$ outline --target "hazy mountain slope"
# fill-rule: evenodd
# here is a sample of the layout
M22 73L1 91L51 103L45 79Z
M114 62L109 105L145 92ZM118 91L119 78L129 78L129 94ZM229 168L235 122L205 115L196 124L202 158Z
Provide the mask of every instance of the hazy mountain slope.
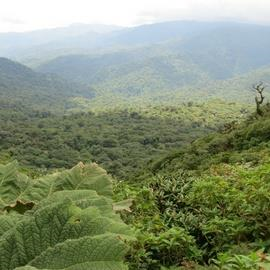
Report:
M204 92L209 93L209 97L218 96L226 99L235 100L240 100L243 102L254 102L254 95L255 93L251 86L259 82L263 82L268 86L270 83L270 65L262 68L256 69L244 74L235 76L226 80L212 80L207 83L203 83L197 86L197 92ZM265 95L270 97L270 92L268 88L266 88Z
M11 105L18 105L29 106L32 108L48 110L56 110L60 109L63 110L67 105L69 98L80 96L90 98L94 95L92 90L88 87L78 84L69 82L54 75L47 75L38 73L18 63L5 58L0 58L0 90L1 104L6 106Z
M94 31L90 32L79 32L73 35L74 38L69 40L70 43L67 42L66 37L62 38L58 38L57 42L51 43L47 42L46 44L54 49L60 48L64 42L69 48L76 49L83 49L87 52L89 50L101 49L106 50L129 48L139 47L144 46L167 42L171 40L184 40L201 35L206 34L211 31L225 27L233 27L241 25L237 23L209 22L183 21L174 21L170 22L166 22L142 25L141 26L131 27L121 29L113 27L111 31L103 32ZM93 33L98 33L99 35L93 35Z
M108 70L113 69L118 68L120 72L125 73L128 71L121 69L121 65L129 63L134 63L142 61L146 57L142 50L138 51L126 51L109 54L98 56L74 55L70 55L62 57L57 58L42 65L37 68L38 71L50 73L55 73L60 75L66 78L71 78L77 81L83 81L87 83L98 82L106 79L106 74L108 77ZM105 73L100 76L96 74L101 73Z
M112 46L117 47L145 45L177 38L180 39L215 28L220 24L214 23L195 22L183 21L178 21L174 22L169 22L145 25L128 28L122 28L117 26L105 25L98 25L76 24L67 27L63 27L52 29L48 29L22 33L0 33L0 56L15 56L21 59L28 55L34 58L36 53L38 53L37 48L41 49L41 51L46 51L46 45L48 49L58 50L62 48L77 49L81 48L88 49L99 47L110 49ZM34 49L31 55L30 49Z
M235 75L244 73L257 68L270 64L270 27L250 25L235 25L231 27L222 27L218 29L189 39L183 42L180 42L175 46L176 52L186 56L191 61L210 74L214 79L225 79Z
M171 40L178 39L183 40L200 34L205 33L223 26L224 25L230 25L230 23L214 22L208 22L186 21L173 21L169 22L164 22L160 23L148 24L122 30L103 37L103 44L106 45L106 43L111 46L113 45L122 46L139 46L165 42Z
M0 33L0 56L24 58L28 55L34 57L36 53L41 54L41 50L42 51L46 52L46 48L49 49L59 49L67 47L70 48L74 48L72 42L75 38L77 41L77 37L86 36L85 42L91 41L92 42L98 37L103 34L108 34L109 32L121 29L121 27L114 26L110 25L98 25L78 24L74 24L67 27L62 27L51 29L38 30L29 32L17 33Z
M36 70L43 72L54 73L73 80L90 84L99 89L107 91L119 92L123 94L136 95L146 91L155 92L159 90L172 90L185 85L194 84L209 77L205 73L195 65L187 60L184 61L180 58L176 58L161 51L157 48L150 48L107 54L100 56L93 57L80 55L67 56L58 58L41 66Z
M199 86L205 87L217 80L226 80L253 70L261 68L270 64L270 27L243 24L223 23L210 23L172 22L151 25L147 25L112 33L119 42L118 44L124 44L125 40L134 45L152 42L156 44L134 49L123 49L117 52L94 56L80 55L71 55L60 57L39 66L37 70L42 72L55 73L69 79L90 84L103 91L132 95L140 93L162 91L170 91L188 86L189 87L199 84ZM170 36L179 39L167 41ZM163 36L165 42L157 44Z
M127 28L121 28L113 26L94 25L86 25L76 24L69 27L45 30L23 33L18 33L0 34L0 55L16 58L26 64L34 66L51 58L72 53L96 53L102 51L108 51L145 46L166 42L174 40L186 41L190 39L202 36L206 36L217 29L221 36L227 35L221 30L225 28L236 29L243 27L240 23L217 22L176 21L175 21L171 22L167 22L144 25ZM249 25L247 27L256 27L259 29L262 27Z

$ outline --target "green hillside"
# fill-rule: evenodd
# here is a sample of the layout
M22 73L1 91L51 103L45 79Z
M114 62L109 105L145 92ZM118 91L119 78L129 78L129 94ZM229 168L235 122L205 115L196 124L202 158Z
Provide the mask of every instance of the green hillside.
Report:
M112 85L108 82L104 83L104 87L100 88L96 88L95 97L91 99L83 98L72 98L70 101L73 107L73 111L94 109L98 111L103 110L102 108L116 108L137 107L142 108L153 105L162 106L171 106L169 105L180 106L185 102L203 102L214 99L218 99L230 102L237 102L249 104L245 106L249 106L254 103L254 90L252 90L252 85L261 81L268 85L270 81L270 72L269 67L262 67L264 68L257 69L242 75L235 76L229 79L223 80L212 80L204 76L196 82L196 80L193 80L191 85L187 85L177 88L164 88L160 85L166 85L162 81L163 76L156 76L155 79L150 76L146 76L147 72L142 75L146 77L139 80L137 74L120 82L118 76L113 80L117 85ZM132 88L125 84L128 82L133 82ZM147 87L143 88L139 86L143 84L148 85ZM156 88L152 89L152 85L154 85L159 84ZM123 90L124 91L119 91L120 84ZM265 94L269 99L269 93L267 92ZM172 85L171 81L169 84Z
M264 109L264 115L262 118L255 115L251 116L245 121L239 124L235 123L229 124L224 127L221 133L213 134L198 140L191 144L191 146L182 151L176 152L166 157L153 165L153 172L155 173L161 170L168 170L165 168L172 166L175 172L177 165L179 169L194 170L204 170L214 164L227 163L244 163L257 164L264 161L264 158L267 158L269 154L269 142L270 138L269 129L270 128L269 123L270 110L268 104Z
M269 26L258 26L242 24L238 25L228 26L221 27L205 34L201 34L191 38L186 41L174 44L174 50L180 54L184 54L191 61L203 70L211 75L215 79L226 79L236 75L242 74L247 72L269 64L269 53L268 53L270 42L269 36L270 30Z
M253 114L241 123L228 125L218 133L213 133L195 141L189 146L168 155L152 164L151 173L145 176L145 180L139 183L121 183L116 185L116 199L130 197L134 199L133 212L125 215L125 220L139 230L136 243L130 253L129 261L131 269L245 269L268 269L270 261L269 256L269 211L270 141L270 128L269 124L270 108L266 105L263 117Z
M72 99L74 107L86 108L112 107L125 107L134 104L142 105L157 104L177 105L187 101L198 101L216 98L221 98L230 101L237 101L250 103L254 101L251 89L252 84L261 81L268 83L270 79L269 67L263 67L241 75L237 75L225 80L216 80L197 66L187 61L167 54L160 56L142 56L140 51L115 54L94 57L80 56L73 56L60 58L46 65L47 72L56 73L66 78L71 78L79 82L83 82L91 85L96 90L96 95L94 99L76 98ZM65 68L61 71L61 66Z
M35 72L29 68L18 63L5 58L0 58L0 94L2 106L10 107L27 108L31 107L32 109L43 110L63 111L69 108L69 101L71 98L78 97L90 98L94 96L94 92L91 88L77 83L73 83L58 77L55 75L46 75Z

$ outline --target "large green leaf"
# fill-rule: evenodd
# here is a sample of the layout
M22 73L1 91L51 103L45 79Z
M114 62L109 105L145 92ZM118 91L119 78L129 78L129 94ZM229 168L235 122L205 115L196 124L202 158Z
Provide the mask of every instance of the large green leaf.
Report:
M1 165L0 166L0 209L3 209L2 210L6 207L14 207L18 201L24 202L22 201L24 201L23 197L25 192L31 184L31 180L26 176L22 174L18 173L18 165L16 161L5 166Z
M67 245L71 239L76 239L83 238L86 236L92 236L105 234L110 232L118 234L120 238L122 234L128 234L129 232L128 226L121 222L116 221L107 217L94 206L83 209L76 206L73 202L68 199L65 199L57 204L48 205L47 207L43 207L32 214L25 215L19 223L13 228L12 228L0 238L0 258L1 264L0 269L13 269L18 266L26 264L58 244L68 241Z
M20 220L21 216L21 215L14 214L10 215L4 214L6 215L0 215L0 237L9 230L16 225L16 223Z
M110 197L112 193L112 185L111 180L104 170L93 164L87 165L79 164L70 170L47 176L37 180L31 180L24 176L20 178L14 176L18 175L16 170L17 164L13 163L1 168L4 172L0 175L5 175L2 179L8 193L8 184L17 187L17 181L23 181L20 179L27 179L26 184L18 193L13 191L9 201L14 204L3 204L6 211L0 217L0 270L27 269L65 269L70 270L93 269L107 270L116 269L127 269L122 261L126 250L124 242L132 237L132 233L129 227L122 222L119 215L114 212L112 199ZM17 203L33 203L34 207L22 215L16 214L16 207ZM3 198L9 198L1 189L0 193Z
M95 190L99 195L110 196L112 195L112 183L111 179L108 175L105 170L104 170L94 163L87 165L82 164L84 163L80 163L72 169L68 171L64 171L63 173L57 175L56 180L56 186L57 190Z
M27 201L32 201L37 202L53 194L54 192L62 190L95 190L99 195L110 196L112 195L112 182L106 171L99 167L95 163L86 165L80 163L70 170L68 170L43 177L35 181L28 189L24 195L24 199Z
M16 161L5 166L0 165L0 208L2 211L8 207L14 207L19 203L24 205L33 203L36 204L43 199L51 196L54 192L64 190L93 190L97 192L97 194L109 197L112 195L112 182L110 177L104 170L93 163L93 164L84 165L83 163L80 163L72 169L46 176L36 180L33 180L22 174L18 173L18 165Z
M54 247L47 250L38 257L31 261L30 265L34 266L39 269L66 269L70 270L81 269L114 269L118 270L127 268L121 263L127 247L117 239L117 236L108 234L94 237L84 237L80 239L70 240L64 243L59 244Z

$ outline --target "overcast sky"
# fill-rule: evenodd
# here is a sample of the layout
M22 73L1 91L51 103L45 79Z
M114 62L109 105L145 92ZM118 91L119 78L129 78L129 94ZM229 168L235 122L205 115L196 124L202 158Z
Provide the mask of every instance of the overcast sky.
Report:
M0 32L17 31L23 31L64 26L74 23L93 23L112 24L125 26L129 26L147 23L172 20L229 20L249 22L253 22L270 25L270 0L0 0Z

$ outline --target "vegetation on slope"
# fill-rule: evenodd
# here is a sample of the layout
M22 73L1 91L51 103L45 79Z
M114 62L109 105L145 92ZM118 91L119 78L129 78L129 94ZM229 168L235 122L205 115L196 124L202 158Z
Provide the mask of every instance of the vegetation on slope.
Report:
M120 31L114 35L108 35L107 48L112 48L113 43L119 45L120 50L114 53L106 53L100 56L93 52L91 57L84 55L69 55L58 58L43 64L39 69L45 72L51 72L63 75L69 79L75 79L93 84L101 81L101 77L107 80L107 73L110 72L108 79L116 79L118 75L137 73L145 67L158 71L163 70L161 74L163 78L168 78L167 83L176 82L181 78L181 71L187 71L192 74L197 74L199 70L202 74L206 74L212 79L225 79L254 70L269 64L269 50L270 40L269 36L270 30L269 26L252 25L248 24L224 23L181 22L169 22L157 24L146 25L127 30ZM170 82L170 73L179 75L172 77ZM123 47L129 48L124 51Z
M163 267L170 269L268 269L270 261L268 256L270 231L269 208L270 204L269 193L270 161L269 157L270 147L270 130L269 121L270 109L266 105L262 118L254 114L246 121L220 133L210 135L196 141L189 147L154 164L154 177L150 176L139 184L120 182L115 186L117 199L134 198L133 213L124 215L125 220L138 229L137 241L133 246L128 258L131 269L159 269Z
M135 201L132 214L125 216L126 221L138 229L137 240L132 249L128 258L131 269L160 269L160 267L170 267L175 266L187 269L201 269L199 265L206 267L209 263L213 269L264 269L259 267L261 262L267 262L267 257L265 253L269 252L269 180L270 170L269 160L262 165L253 167L246 165L228 165L220 164L211 167L198 177L188 173L179 171L157 176L140 186L128 186L124 183L118 184L117 189L118 198L133 197Z
M249 119L238 124L236 123L229 124L225 126L221 133L211 134L194 142L191 146L184 150L167 156L154 164L153 167L153 171L156 172L164 168L165 171L171 167L175 169L202 170L213 164L226 163L247 163L256 164L264 160L269 153L269 145L270 135L269 131L270 127L270 122L269 118L270 114L270 107L268 105L264 107L263 113L263 117L254 114L249 117Z

